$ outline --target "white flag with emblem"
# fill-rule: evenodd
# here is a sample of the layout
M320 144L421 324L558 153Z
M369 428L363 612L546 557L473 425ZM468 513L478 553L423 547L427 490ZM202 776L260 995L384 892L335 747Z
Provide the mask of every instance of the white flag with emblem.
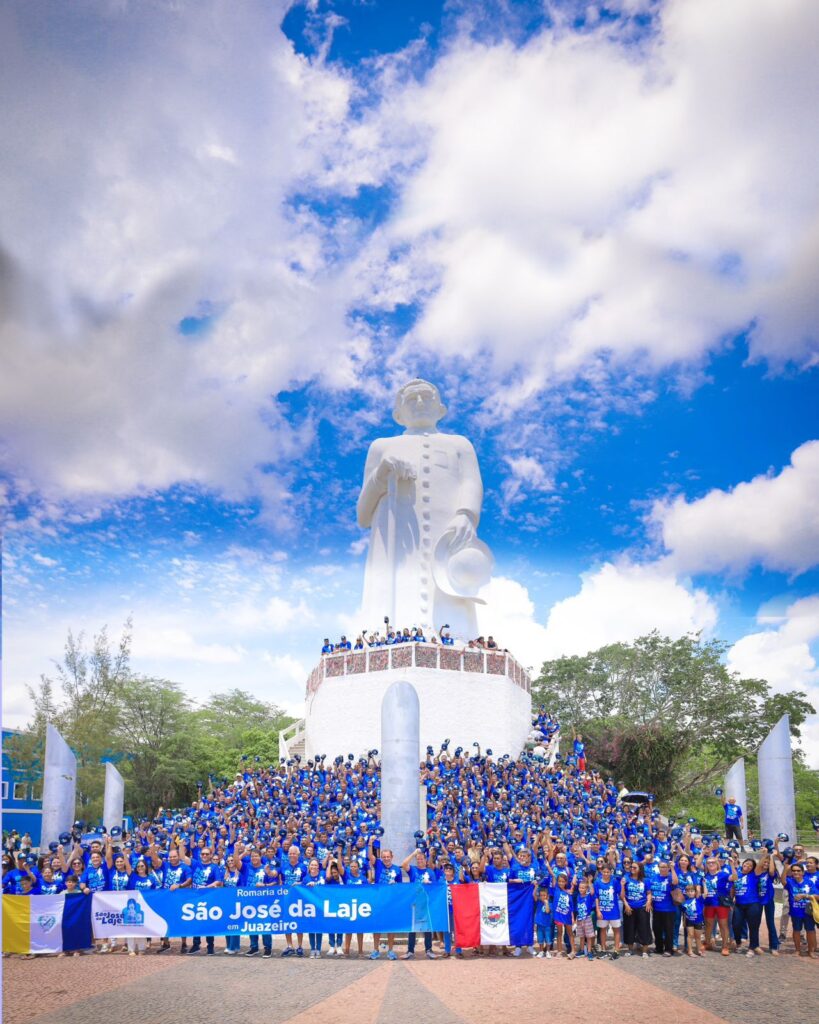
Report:
M506 945L510 944L509 923L508 892L507 883L480 883L479 888L480 926L481 945Z

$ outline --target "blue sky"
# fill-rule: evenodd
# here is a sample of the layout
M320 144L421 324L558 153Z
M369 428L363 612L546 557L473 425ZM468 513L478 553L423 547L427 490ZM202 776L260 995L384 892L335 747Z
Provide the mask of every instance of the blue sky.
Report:
M438 383L450 411L441 428L470 436L479 453L486 494L480 533L497 559L483 624L531 665L657 628L674 635L694 630L729 641L731 668L819 696L819 450L816 268L819 209L818 77L810 46L818 10L809 2L710 5L703 0L483 4L287 3L114 5L98 2L5 10L0 27L0 79L12 101L5 110L0 192L3 232L0 411L0 485L6 512L3 570L4 724L19 725L28 717L25 690L59 656L66 630L115 629L133 614L135 668L181 681L196 699L237 684L297 712L320 637L356 628L365 543L354 513L367 444L393 430L390 398L405 380L421 375ZM819 764L819 726L813 721L805 745Z

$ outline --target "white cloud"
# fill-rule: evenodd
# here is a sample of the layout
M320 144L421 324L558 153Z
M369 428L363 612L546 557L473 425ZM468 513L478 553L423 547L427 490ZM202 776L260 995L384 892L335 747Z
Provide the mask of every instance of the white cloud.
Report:
M507 577L493 577L488 585L481 590L480 596L486 601L486 605L477 607L479 632L485 636L492 634L501 647L507 648L524 667L531 668L537 673L546 657L547 645L546 628L535 619L535 607L525 586Z
M598 569L583 574L580 593L556 603L550 611L546 626L546 658L582 654L609 643L630 641L653 630L672 637L699 631L709 634L716 625L718 614L715 604L704 590L692 588L679 580L666 562L637 564L624 560L617 563L606 563Z
M814 707L819 708L819 668L814 650L819 638L819 594L792 602L779 618L777 626L747 635L736 642L730 650L727 661L728 668L746 677L766 679L774 691L803 690ZM802 733L802 746L811 765L819 769L819 714L807 718ZM773 617L763 609L757 619L761 625L770 623Z
M138 646L140 657L155 660L202 662L214 664L235 664L242 660L242 652L234 646L208 643L197 640L191 633L184 629L171 627L162 628L142 622L135 631L135 641Z
M777 475L761 475L728 491L714 489L702 498L689 502L681 495L671 501L656 501L650 514L676 567L682 572L740 572L757 563L769 569L798 574L819 563L819 441L809 441L793 451L790 464Z
M735 643L728 654L728 668L748 677L765 678L776 691L815 688L819 699L819 667L810 646L819 639L819 595L798 600L789 606L777 627L746 635ZM771 617L765 616L764 621L769 622Z
M364 260L361 280L365 294L386 305L420 295L426 304L411 341L448 356L485 360L488 354L504 388L517 367L526 367L517 398L521 404L560 377L577 373L601 350L620 362L638 357L645 370L696 360L753 323L751 346L754 357L809 364L816 358L819 299L814 277L819 241L819 137L814 129L819 76L812 42L819 27L819 7L810 0L758 0L750 14L745 0L723 0L716 12L712 0L669 0L659 15L659 33L640 47L623 45L610 22L580 36L560 24L519 46L509 42L481 44L465 31L418 84L394 77L385 84L386 99L374 122L372 164L382 161L393 124L414 127L423 156L398 173L405 186L396 216L375 242L393 257ZM407 142L396 140L396 164L401 168Z
M2 113L3 153L0 157L0 347L3 351L0 402L3 465L20 483L53 496L123 496L190 481L233 497L260 496L274 509L288 500L286 482L269 471L301 450L309 435L296 433L281 416L271 395L316 376L330 386L352 379L351 363L367 346L346 323L346 286L329 265L320 224L308 214L287 214L287 194L325 162L324 153L348 113L349 78L297 55L278 25L288 6L285 0L237 5L224 1L141 6L92 1L88 4L5 7L0 16L0 88L5 98ZM206 300L216 312L208 330L185 339L176 327Z

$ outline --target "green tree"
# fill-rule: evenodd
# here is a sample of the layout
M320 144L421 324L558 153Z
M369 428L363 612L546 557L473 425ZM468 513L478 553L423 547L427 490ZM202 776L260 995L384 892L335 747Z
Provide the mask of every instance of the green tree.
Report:
M533 699L558 717L564 731L578 730L585 736L590 761L629 785L646 787L662 797L691 792L708 780L720 776L735 758L755 750L783 712L789 714L793 733L798 739L804 718L814 710L801 691L773 695L763 679L747 679L727 670L723 659L728 646L717 640L704 641L696 634L673 640L655 631L630 643L611 644L583 656L565 657L545 663L533 686Z

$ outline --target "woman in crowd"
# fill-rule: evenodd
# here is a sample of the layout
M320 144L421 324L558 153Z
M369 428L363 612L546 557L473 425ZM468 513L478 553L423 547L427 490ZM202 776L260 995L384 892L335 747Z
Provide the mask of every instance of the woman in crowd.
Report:
M233 890L237 889L240 883L241 873L240 869L233 854L229 854L225 859L225 866L222 881L223 887ZM231 956L240 954L241 944L241 937L237 934L226 936L226 943L223 954Z
M746 955L750 957L763 954L759 944L759 933L762 915L762 905L760 901L757 867L756 861L752 858L746 858L742 862L734 884L734 896L733 931L736 950L741 950L744 930L747 926L749 941L749 948Z
M675 870L664 860L659 863L656 872L652 872L650 883L651 895L652 926L654 935L656 953L667 957L674 956L673 935L675 906L672 891L679 886Z
M651 904L651 890L645 880L643 866L636 862L631 862L628 875L623 878L621 884L621 894L623 902L624 916L623 920L624 940L631 955L635 950L635 945L639 945L643 958L648 958L652 937L650 918Z

